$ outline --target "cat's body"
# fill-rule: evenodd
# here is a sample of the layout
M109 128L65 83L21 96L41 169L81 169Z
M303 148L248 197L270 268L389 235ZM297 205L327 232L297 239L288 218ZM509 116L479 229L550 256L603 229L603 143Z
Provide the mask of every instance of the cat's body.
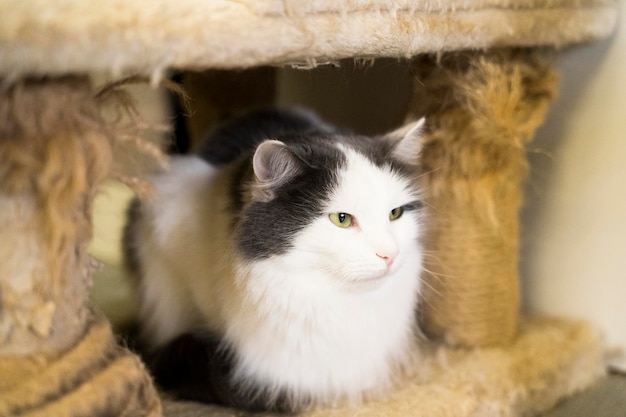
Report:
M125 239L126 262L138 277L142 333L154 351L156 380L185 398L213 401L250 409L294 410L309 404L333 404L343 400L354 401L390 386L396 372L410 361L417 331L415 310L419 293L421 264L419 195L414 178L419 142L419 127L415 125L380 139L343 134L307 114L265 110L218 128L198 155L174 159L171 171L154 177L156 196L150 203L133 203Z

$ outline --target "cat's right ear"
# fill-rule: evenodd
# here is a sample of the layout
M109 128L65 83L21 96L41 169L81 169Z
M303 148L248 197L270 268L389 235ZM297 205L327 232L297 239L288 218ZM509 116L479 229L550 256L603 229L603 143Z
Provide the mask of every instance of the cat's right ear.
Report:
M393 143L392 157L409 165L415 165L418 160L418 156L422 148L424 125L425 127L425 118L423 117L416 122L411 122L400 128L392 132L387 134L387 138Z
M271 200L274 196L274 190L288 182L300 173L302 168L300 159L282 142L277 140L264 140L257 148L253 157L253 170L257 181L257 185L253 192L255 197L264 201Z

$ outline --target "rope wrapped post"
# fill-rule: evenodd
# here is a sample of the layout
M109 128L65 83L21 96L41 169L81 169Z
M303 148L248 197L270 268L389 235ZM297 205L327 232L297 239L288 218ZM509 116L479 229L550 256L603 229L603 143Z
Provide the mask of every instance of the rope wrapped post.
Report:
M95 415L138 416L157 416L161 414L159 401L150 378L137 357L117 344L108 322L88 309L88 300L93 264L86 250L91 237L91 205L101 181L110 174L118 134L103 116L105 97L93 93L88 77L61 77L63 78L22 80L0 90L0 258L0 415L17 417Z
M425 174L420 178L424 182L429 218L426 247L423 300L420 309L421 326L428 335L452 345L479 346L508 344L516 335L520 301L518 276L519 212L522 201L522 184L527 172L525 147L542 121L555 94L557 77L550 67L547 57L536 51L506 49L486 52L459 52L436 57L428 56L420 58L415 66L414 97L408 117L428 116L428 133L422 156Z

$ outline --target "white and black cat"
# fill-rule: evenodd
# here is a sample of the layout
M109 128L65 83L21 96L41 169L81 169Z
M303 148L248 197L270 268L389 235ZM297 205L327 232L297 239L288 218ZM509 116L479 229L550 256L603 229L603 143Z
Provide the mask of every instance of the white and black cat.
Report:
M197 155L174 158L171 170L153 177L156 194L151 202L132 203L124 241L126 262L138 282L142 335L151 349L151 363L157 383L182 398L219 403L246 409L294 411L310 405L332 405L342 401L354 402L388 388L399 370L410 365L417 337L416 308L420 291L422 211L416 177L422 120L382 137L365 137L338 131L305 111L261 110L217 127Z

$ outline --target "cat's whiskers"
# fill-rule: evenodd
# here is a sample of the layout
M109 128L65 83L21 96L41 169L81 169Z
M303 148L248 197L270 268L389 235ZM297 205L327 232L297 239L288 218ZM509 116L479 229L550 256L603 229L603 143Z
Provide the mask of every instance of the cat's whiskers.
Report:
M436 167L426 171L422 172L414 178L417 179L422 179L422 177L424 177L433 173L441 169L441 167Z
M424 199L420 201L422 202L422 204L429 209L439 214L441 214L442 213L439 208L438 208L434 205L425 199Z
M435 293L436 294L440 296L443 294L432 285L432 284L425 280L421 279L420 281L423 286L424 286ZM432 272L425 268L422 268L423 271L432 274ZM434 276L436 276L435 273Z
M434 251L424 251L423 256L425 260L424 265L432 265L430 264L444 265L441 259L436 255ZM439 277L450 278L453 276L440 271L437 272L432 271L426 271Z

